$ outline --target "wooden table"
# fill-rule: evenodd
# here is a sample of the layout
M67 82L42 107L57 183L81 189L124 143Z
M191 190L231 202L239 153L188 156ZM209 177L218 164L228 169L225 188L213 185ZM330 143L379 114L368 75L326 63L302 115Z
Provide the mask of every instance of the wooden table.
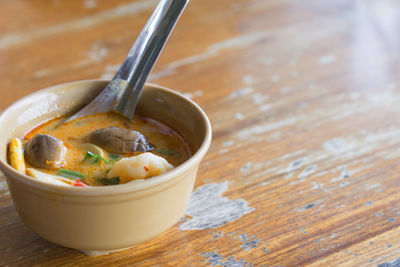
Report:
M152 73L150 81L186 93L204 108L213 125L213 143L200 168L191 204L184 218L161 236L128 250L106 256L88 257L76 251L47 242L24 226L13 207L4 177L0 177L0 265L17 266L47 265L166 266L398 266L400 262L400 100L399 46L400 3L393 0L370 1L221 0L192 0L178 24ZM82 1L2 0L0 12L0 109L4 108L24 95L52 85L77 80L112 77L155 6L157 1L112 1L88 0Z

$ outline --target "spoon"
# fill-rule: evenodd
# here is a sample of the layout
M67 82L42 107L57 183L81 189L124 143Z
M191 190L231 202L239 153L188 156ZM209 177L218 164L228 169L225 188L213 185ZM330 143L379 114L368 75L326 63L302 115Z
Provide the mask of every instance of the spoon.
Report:
M163 47L167 40L181 14L189 0L161 0L139 35L137 39L131 48L128 55L114 77L95 99L72 116L65 121L64 123L72 120L76 118L93 114L107 112L112 110L117 112L132 120L134 115L136 106L147 78Z

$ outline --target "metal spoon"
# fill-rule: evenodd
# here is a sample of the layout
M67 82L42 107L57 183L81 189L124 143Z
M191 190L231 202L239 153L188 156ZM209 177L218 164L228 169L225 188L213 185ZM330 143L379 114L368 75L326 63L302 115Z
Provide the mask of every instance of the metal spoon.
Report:
M98 96L82 109L65 121L67 122L79 117L113 110L118 112L132 120L134 115L135 109L145 82L154 64L176 23L189 0L161 0L150 18L147 22L120 68L109 84L105 87Z

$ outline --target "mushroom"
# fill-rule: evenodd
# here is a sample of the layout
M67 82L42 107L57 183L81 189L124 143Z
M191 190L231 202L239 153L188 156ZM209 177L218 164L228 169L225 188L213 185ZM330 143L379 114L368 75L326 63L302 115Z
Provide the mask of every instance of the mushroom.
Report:
M149 151L153 149L152 145L148 143L144 135L139 132L132 130L126 129L119 127L108 127L106 128L98 129L89 134L88 138L88 142L95 144L110 152L115 153L125 154L135 152L145 152Z
M44 134L38 134L31 139L27 146L25 150L25 157L29 164L35 167L44 168L48 169L62 167L65 153L65 148L61 140L52 136Z

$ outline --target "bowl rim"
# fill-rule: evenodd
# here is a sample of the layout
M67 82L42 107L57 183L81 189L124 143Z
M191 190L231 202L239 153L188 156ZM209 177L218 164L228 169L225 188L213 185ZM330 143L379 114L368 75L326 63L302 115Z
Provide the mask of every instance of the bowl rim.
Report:
M152 83L146 83L145 86L160 90L176 96L189 104L200 114L205 130L205 135L203 141L197 151L187 160L180 165L165 173L157 176L151 177L151 179L137 180L123 184L108 186L73 187L51 184L37 180L23 173L19 172L9 165L4 159L0 158L0 168L7 179L16 179L26 185L47 191L55 192L64 195L98 196L113 195L119 195L126 193L141 191L163 184L173 180L191 168L196 162L200 162L206 153L210 145L212 136L211 124L207 116L200 106L192 100L180 93L171 89ZM60 87L69 86L74 87L79 84L109 82L109 79L91 79L75 81L50 86L27 95L19 99L2 111L0 115L0 124L11 110L23 102L45 93L52 92ZM11 177L5 173L7 172L12 173Z

